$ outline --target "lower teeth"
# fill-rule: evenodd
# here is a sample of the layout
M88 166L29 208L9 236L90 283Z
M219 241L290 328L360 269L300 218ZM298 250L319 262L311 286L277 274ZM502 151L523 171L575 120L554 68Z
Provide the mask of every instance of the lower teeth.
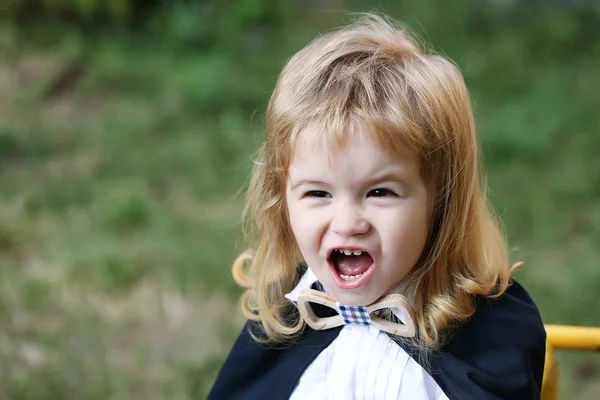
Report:
M354 275L346 275L340 274L340 276L343 280L347 280L350 281L355 280L361 277L365 273L360 273L362 274Z

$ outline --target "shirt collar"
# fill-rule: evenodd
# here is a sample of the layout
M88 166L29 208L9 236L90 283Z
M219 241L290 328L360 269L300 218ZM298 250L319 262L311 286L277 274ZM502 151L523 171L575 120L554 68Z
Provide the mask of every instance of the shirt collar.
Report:
M318 279L311 269L308 267L307 269L294 289L289 293L285 294L286 298L291 301L296 302L299 294L301 290L307 288L311 288L314 283L318 281Z

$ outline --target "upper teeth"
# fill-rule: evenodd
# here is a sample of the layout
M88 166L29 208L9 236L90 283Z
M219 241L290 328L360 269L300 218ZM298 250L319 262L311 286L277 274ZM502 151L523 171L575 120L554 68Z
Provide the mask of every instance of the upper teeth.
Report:
M362 254L364 252L361 250L354 250L340 249L336 249L336 251L346 255L353 255L357 256Z

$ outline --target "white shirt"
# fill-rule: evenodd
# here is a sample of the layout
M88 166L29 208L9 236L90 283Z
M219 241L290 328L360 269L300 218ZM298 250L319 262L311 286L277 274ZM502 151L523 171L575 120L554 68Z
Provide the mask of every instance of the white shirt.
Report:
M303 373L289 400L321 399L339 400L448 400L448 398L429 374L397 344L385 333L371 326L354 324L344 326L335 340L315 358ZM295 301L300 290L311 286L318 279L309 268L293 291L285 296L290 300Z

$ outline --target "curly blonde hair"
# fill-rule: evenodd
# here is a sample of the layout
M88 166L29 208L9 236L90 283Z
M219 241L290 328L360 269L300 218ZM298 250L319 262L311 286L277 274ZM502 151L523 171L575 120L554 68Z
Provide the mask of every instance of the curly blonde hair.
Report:
M292 57L281 72L266 112L267 134L251 175L244 214L244 229L251 248L237 258L233 266L235 280L247 289L242 298L242 309L247 318L261 322L268 341L279 342L293 338L303 327L303 320L289 320L289 302L284 297L298 282L298 266L303 260L289 223L285 195L287 173L293 154L293 137L307 125L316 126L323 144L337 148L353 125L362 124L371 138L391 152L407 145L419 155L423 176L430 189L431 227L427 244L418 263L395 291L406 295L412 302L419 346L425 351L441 346L447 328L467 319L474 313L476 296L500 296L509 285L511 270L506 243L497 221L487 202L480 173L478 139L468 93L461 73L450 60L422 48L399 24L379 15L365 14L352 24L316 39Z

